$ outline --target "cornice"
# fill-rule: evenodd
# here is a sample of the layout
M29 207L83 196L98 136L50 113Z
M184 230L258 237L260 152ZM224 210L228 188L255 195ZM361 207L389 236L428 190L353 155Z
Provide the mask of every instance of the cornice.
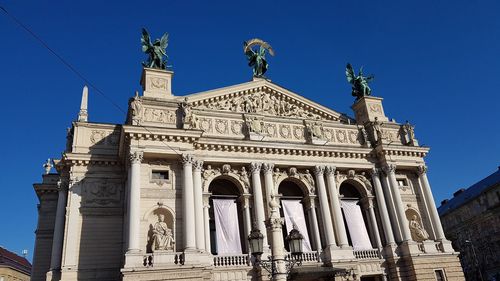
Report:
M120 159L116 156L97 155L93 154L69 153L65 153L61 161L64 165L69 166L86 166L90 165L103 166L113 166L120 165L121 163Z

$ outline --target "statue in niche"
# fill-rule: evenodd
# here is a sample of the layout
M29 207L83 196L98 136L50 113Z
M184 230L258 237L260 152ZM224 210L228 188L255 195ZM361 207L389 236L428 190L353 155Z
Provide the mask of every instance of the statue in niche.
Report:
M131 113L132 117L132 124L135 125L139 125L142 114L143 108L142 102L139 98L138 92L136 90L135 95L131 103L130 104Z
M427 232L421 225L418 220L417 215L413 215L410 220L409 222L409 226L411 234L413 240L419 242L426 240L429 238L429 234Z
M167 67L166 63L167 59L166 49L168 45L168 33L166 33L160 38L162 39L157 39L152 43L150 39L150 36L147 30L144 27L142 30L142 36L141 40L142 46L142 51L148 55L148 60L142 63L144 67L160 69L166 69Z
M414 130L415 126L413 125L407 120L405 124L401 126L401 128L403 133L403 137L405 141L405 144L412 145L414 145L415 141L415 137Z
M365 96L371 96L371 90L368 83L374 79L374 75L364 76L363 73L363 67L361 67L357 75L356 75L352 66L349 62L346 67L346 74L347 80L352 86L352 96L356 97L356 101Z
M175 243L173 236L172 230L168 228L167 224L164 221L165 218L163 214L158 214L158 222L156 222L153 228L152 232L153 250L172 250Z
M274 51L270 45L266 42L260 39L256 38L244 42L244 52L246 56L248 61L248 65L253 68L253 76L255 77L262 78L268 69L268 65L267 61L265 57L267 50L271 56L274 56ZM259 46L259 48L254 50L253 47L255 46Z
M191 109L191 105L188 104L188 101L187 96L179 105L180 114L182 127L186 130L188 126L191 125L192 113Z

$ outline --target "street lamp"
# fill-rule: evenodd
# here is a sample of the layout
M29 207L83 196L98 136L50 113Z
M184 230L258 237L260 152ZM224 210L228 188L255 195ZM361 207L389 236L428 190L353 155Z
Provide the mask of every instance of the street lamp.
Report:
M270 276L274 279L274 276L278 273L277 270L276 261L273 254L269 256L267 261L262 261L261 256L263 253L263 239L264 237L258 228L257 229L255 224L248 237L249 245L251 253L255 258L254 266L261 266L269 272ZM289 243L289 247L291 252L291 259L285 259L286 275L288 276L293 267L297 265L299 267L302 263L302 249L303 235L294 227L289 234L285 239Z

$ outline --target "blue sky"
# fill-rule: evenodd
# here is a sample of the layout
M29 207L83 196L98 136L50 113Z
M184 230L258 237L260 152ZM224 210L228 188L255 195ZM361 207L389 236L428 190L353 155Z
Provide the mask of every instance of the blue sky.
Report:
M242 41L258 37L270 42L277 54L269 59L270 68L267 76L274 82L335 110L353 115L350 107L353 101L344 73L346 63L350 62L357 68L364 64L366 73L374 73L377 79L372 83L373 95L383 97L386 114L400 122L408 120L416 125L416 135L422 145L431 146L427 159L430 180L437 203L459 188L468 186L495 171L500 163L499 127L497 119L500 106L499 52L500 48L500 4L496 1L258 1L90 1L21 1L5 0L0 4L30 28L122 108L126 108L128 99L140 86L141 61L145 59L140 49L140 28L147 27L155 38L165 32L170 32L170 43L167 50L174 72L173 91L177 96L248 81L252 77L242 52ZM0 11L0 53L2 105L0 112L2 134L0 145L3 149L0 165L0 244L15 252L28 249L32 258L37 216L37 199L31 185L41 180L43 161L49 157L59 157L64 148L66 130L77 115L83 82L37 42ZM89 119L95 122L122 123L126 116L90 88Z

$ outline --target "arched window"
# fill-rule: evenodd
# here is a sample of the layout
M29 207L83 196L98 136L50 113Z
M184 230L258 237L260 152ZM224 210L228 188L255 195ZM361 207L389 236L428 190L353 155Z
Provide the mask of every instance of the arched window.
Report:
M285 218L285 227L283 227L283 237L285 238L294 226L297 228L304 237L303 244L303 250L306 252L312 251L311 241L309 238L314 233L311 233L310 220L308 213L305 208L305 204L304 199L306 194L298 184L290 180L284 180L279 184L278 191L281 197L280 203L281 207L280 212L281 216ZM289 245L285 243L286 250L289 251Z
M248 252L245 247L244 238L247 237L243 234L244 229L242 224L243 220L243 213L241 204L238 199L242 195L235 183L228 179L224 178L219 178L212 181L209 186L209 190L211 194L209 201L210 207L209 218L210 216L210 229L211 251L213 255L236 254L240 254Z
M340 185L339 192L341 196L341 206L345 225L348 236L349 244L356 250L365 250L374 248L375 243L372 244L368 230L367 217L366 213L362 208L360 202L365 196L363 196L353 183L346 181Z

